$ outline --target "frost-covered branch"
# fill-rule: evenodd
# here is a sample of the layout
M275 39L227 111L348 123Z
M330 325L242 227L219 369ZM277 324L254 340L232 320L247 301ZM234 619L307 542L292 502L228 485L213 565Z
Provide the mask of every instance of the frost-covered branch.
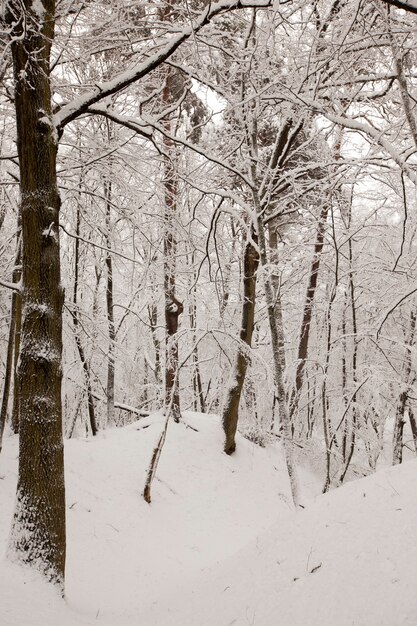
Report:
M244 173L229 164L214 154L208 152L195 144L170 133L160 124L150 117L145 117L145 123L151 126L169 140L189 149L203 157L207 160L220 166L241 179L245 183L250 187L251 182Z
M180 32L172 36L168 41L159 51L148 58L135 64L130 68L116 75L113 79L96 84L94 88L84 93L61 107L54 117L56 127L61 130L69 123L87 111L89 107L122 90L147 75L163 63L186 41L194 34L198 32L216 16L236 9L253 8L265 8L276 6L277 2L273 0L220 0L213 4L209 3L205 9L195 20L184 26ZM285 4L282 0L278 5Z
M390 157L413 183L417 186L417 174L413 167L409 165L392 143L384 138L384 130L379 130L364 122L351 118L346 115L336 114L328 110L318 101L299 94L291 93L286 97L295 104L302 103L311 109L319 113L332 122L338 125L358 132L366 136L385 150Z

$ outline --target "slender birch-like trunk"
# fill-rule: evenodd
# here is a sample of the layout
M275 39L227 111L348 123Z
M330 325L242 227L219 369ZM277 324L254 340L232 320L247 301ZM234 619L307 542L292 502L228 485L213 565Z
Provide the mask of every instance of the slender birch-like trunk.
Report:
M284 447L286 462L294 505L297 507L299 503L298 486L297 476L292 447L290 421L284 377L285 357L283 339L282 318L276 316L274 301L274 291L271 277L268 271L268 259L265 232L261 202L257 191L253 187L252 191L255 210L260 262L263 270L263 280L271 338L274 373L274 380ZM252 178L256 180L255 171Z
M329 207L327 203L321 211L317 228L316 238L314 246L313 258L311 264L308 280L306 295L304 303L303 310L300 335L297 354L297 364L295 378L295 388L292 393L290 405L290 417L292 418L297 410L300 394L304 383L305 373L305 366L308 356L309 341L313 309L313 303L316 291L322 250L324 245L324 238Z
M84 348L81 340L79 324L78 299L79 269L80 223L81 219L79 206L78 205L76 217L76 230L74 268L73 308L71 315L73 321L75 341L79 355L83 370L87 395L87 402L90 426L93 437L97 434L98 430L96 418L94 398L92 390L90 366L85 354ZM75 420L71 430L73 431L75 424Z

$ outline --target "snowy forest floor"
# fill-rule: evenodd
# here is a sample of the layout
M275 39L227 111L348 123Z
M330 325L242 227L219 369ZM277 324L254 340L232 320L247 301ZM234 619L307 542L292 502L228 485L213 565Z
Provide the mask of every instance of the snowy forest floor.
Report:
M105 431L95 438L66 441L67 520L68 542L66 603L34 572L11 563L3 556L0 561L0 626L214 626L413 626L417 625L417 464L414 460L354 482L321 497L319 481L305 471L300 471L304 509L297 513L293 512L284 462L278 445L262 449L239 436L237 453L230 458L221 452L222 436L218 417L186 412L183 424L171 424L154 484L152 505L147 505L141 497L149 458L162 426L163 416L153 415L127 427ZM6 438L0 460L0 549L5 552L13 507L16 484L18 442L15 436Z

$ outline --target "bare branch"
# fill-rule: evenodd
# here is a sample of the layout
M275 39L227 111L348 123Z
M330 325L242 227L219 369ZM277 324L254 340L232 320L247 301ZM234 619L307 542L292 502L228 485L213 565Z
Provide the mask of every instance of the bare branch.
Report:
M417 14L417 0L382 0L385 4L396 7L397 8L402 9L405 11Z

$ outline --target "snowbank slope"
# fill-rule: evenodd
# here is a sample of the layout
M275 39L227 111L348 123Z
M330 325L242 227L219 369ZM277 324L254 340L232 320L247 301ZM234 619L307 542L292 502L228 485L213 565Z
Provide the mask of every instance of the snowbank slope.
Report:
M289 503L289 487L282 458L277 449L263 450L240 438L237 454L230 458L221 453L222 437L217 417L188 413L182 425L171 424L153 490L153 501L149 507L141 498L147 464L163 421L158 414L122 429L108 431L94 440L73 440L66 443L68 530L67 594L66 604L33 572L0 560L0 625L5 626L88 626L99 624L106 626L226 626L230 625L287 626L396 626L417 624L417 466L414 461L351 484L307 504L305 510L295 514ZM0 460L0 548L5 549L13 504L16 476L17 439L7 438ZM307 493L312 488L304 474Z

